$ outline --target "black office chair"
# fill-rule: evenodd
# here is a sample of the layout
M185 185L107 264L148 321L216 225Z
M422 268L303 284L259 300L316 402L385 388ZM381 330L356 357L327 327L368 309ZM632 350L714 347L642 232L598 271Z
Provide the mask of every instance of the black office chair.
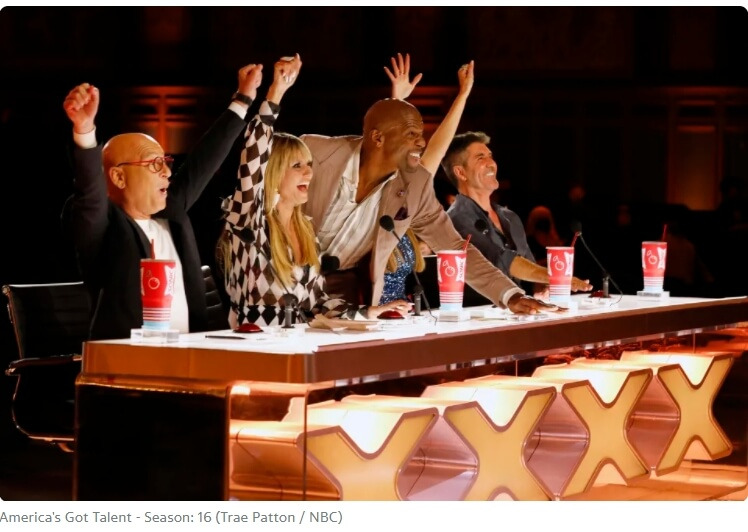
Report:
M204 265L201 267L205 284L208 330L216 330L227 329L229 326L227 309L224 303L209 266Z
M45 284L4 285L2 289L8 300L9 317L13 327L18 348L18 359L11 362L5 372L9 376L17 378L12 404L12 414L14 422L18 429L32 439L44 440L57 445L64 450L69 451L74 440L74 416L75 380L81 369L82 344L88 335L91 307L88 293L81 282Z

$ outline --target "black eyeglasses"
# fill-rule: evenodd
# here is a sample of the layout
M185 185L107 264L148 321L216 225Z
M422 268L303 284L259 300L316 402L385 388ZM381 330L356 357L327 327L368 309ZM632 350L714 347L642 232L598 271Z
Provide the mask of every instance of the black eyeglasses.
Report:
M171 168L174 158L170 156L165 156L161 157L157 157L149 160L134 161L128 162L123 162L116 165L118 167L125 165L134 165L143 166L147 165L150 171L154 173L160 172L163 168L165 164Z

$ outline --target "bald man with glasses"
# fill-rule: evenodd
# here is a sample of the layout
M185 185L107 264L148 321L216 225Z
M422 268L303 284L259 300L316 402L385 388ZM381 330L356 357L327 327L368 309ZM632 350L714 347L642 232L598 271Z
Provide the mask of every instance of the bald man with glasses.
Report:
M154 138L142 133L127 133L114 136L103 146L97 143L95 121L99 105L99 89L87 83L75 87L66 97L63 107L73 126L74 194L70 203L67 222L75 245L80 269L94 308L90 331L90 339L129 338L131 329L142 327L143 321L140 287L140 261L143 257L176 260L176 281L172 305L171 326L183 333L206 330L207 316L204 283L195 235L187 213L229 153L236 138L246 128L245 116L254 99L262 78L262 65L251 64L239 69L237 91L228 107L195 146L179 169L172 172L172 160Z

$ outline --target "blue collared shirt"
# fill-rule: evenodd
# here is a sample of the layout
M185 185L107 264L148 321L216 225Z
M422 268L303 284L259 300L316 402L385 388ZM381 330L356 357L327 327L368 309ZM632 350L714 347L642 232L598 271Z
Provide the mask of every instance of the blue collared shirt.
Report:
M465 238L471 233L471 243L493 264L509 277L510 265L516 256L521 256L532 262L536 263L527 241L523 223L519 216L509 209L492 202L491 206L497 215L505 232L501 233L489 218L489 213L485 211L473 200L467 196L459 194L447 212L456 230ZM475 227L478 220L484 220L486 229L482 232Z

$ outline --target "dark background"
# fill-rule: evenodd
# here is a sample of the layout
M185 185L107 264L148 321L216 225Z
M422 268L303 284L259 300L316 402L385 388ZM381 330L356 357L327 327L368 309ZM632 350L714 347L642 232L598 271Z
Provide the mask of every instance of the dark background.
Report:
M69 89L86 80L100 87L102 100L97 124L99 141L126 130L143 130L154 134L170 153L183 154L228 102L236 86L236 71L247 63L262 62L268 71L260 95L268 86L272 63L281 56L300 52L304 65L298 82L285 98L278 129L295 133L351 134L360 132L363 114L372 101L390 94L382 68L396 52L411 53L414 73L423 72L425 77L411 100L422 110L429 134L448 108L455 93L457 67L473 58L476 62L476 82L459 130L480 129L492 136L502 186L496 198L525 217L531 207L542 203L553 207L562 236L569 237L571 209L565 196L577 184L586 191L583 219L586 238L628 292L642 287L636 248L641 239L659 239L663 222L676 217L717 281L698 290L705 295L745 294L745 286L734 280L740 264L732 256L746 248L727 236L715 210L723 199L719 185L727 175L744 184L748 172L748 13L741 7L574 7L202 8L198 7L80 8L5 8L0 11L0 130L2 206L0 210L0 284L78 280L74 255L58 221L63 202L72 191L67 155L72 130L61 108ZM237 161L231 157L192 213L205 263L212 264L212 251L220 224L219 199L230 192ZM0 367L17 356L8 319L0 319ZM633 241L633 264L624 265L608 243ZM630 209L634 222L630 230L614 225L619 205ZM597 284L598 272L579 253L579 269Z

